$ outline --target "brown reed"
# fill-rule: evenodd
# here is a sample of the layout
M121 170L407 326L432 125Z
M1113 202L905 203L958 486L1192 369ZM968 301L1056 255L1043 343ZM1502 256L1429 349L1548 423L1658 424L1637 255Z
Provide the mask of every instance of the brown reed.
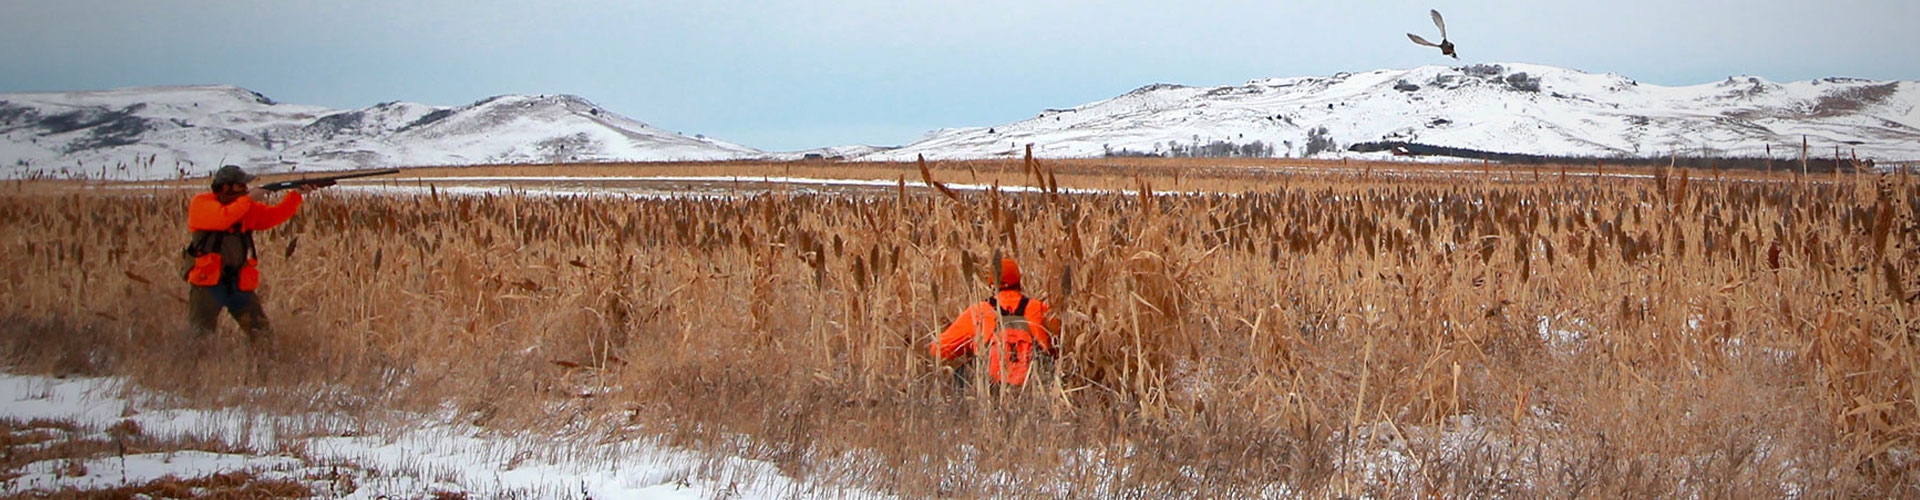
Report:
M274 345L247 347L229 330L208 346L179 337L185 287L172 277L188 192L78 189L43 181L0 197L0 298L6 305L0 347L16 370L120 375L210 403L304 408L455 410L464 420L501 429L565 428L617 437L649 436L703 451L767 459L792 476L916 496L1255 496L1283 489L1297 496L1789 496L1812 490L1861 497L1915 495L1914 444L1920 442L1915 307L1920 248L1911 184L1655 172L1654 179L1580 183L1515 176L1388 164L1291 171L1255 162L1051 162L926 162L904 165L737 165L742 172L787 168L804 175L900 179L917 173L932 191L905 186L824 195L774 191L717 200L320 194L285 227L264 234L267 303L278 331ZM1017 257L1035 295L1054 304L1064 323L1056 379L1022 391L959 390L925 349L956 312L991 292L984 255ZM1041 186L1043 193L955 191L938 181L965 171L990 184ZM1131 193L1064 195L1060 186L1135 190ZM1407 466L1382 475L1381 454L1408 456ZM347 397L311 398L316 386Z

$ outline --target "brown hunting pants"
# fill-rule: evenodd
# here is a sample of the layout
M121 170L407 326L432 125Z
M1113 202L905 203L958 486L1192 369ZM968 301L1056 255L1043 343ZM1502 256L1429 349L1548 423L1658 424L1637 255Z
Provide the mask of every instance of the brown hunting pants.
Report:
M213 286L191 286L188 302L189 323L195 333L203 337L216 331L219 313L225 309L247 336L250 343L267 339L271 334L271 327L256 293L239 291L236 284L224 280Z

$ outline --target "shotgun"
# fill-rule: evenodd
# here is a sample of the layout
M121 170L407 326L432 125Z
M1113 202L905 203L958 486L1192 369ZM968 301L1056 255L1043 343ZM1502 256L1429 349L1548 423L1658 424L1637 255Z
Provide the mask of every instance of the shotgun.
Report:
M307 186L325 187L335 185L339 180L399 173L401 169L388 169L376 171L354 173L339 175L318 177L295 180L280 181L267 184L259 187L271 191L277 191Z

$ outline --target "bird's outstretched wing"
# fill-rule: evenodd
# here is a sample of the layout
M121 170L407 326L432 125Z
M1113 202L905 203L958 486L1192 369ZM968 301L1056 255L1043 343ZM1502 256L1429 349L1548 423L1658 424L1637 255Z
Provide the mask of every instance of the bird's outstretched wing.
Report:
M1430 10L1431 17L1435 25L1439 28L1441 36L1443 40L1447 38L1446 29L1443 18L1437 10Z
M1440 45L1429 41L1418 35L1409 33L1407 35L1414 43L1425 46L1437 47Z

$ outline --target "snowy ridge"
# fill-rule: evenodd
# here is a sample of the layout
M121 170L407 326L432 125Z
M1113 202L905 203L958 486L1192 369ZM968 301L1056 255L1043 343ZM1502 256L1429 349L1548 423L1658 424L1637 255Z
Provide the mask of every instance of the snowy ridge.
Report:
M1385 157L1386 145L1408 144L1489 153L1585 157L1797 157L1803 136L1816 156L1831 156L1836 147L1867 160L1920 161L1920 82L1835 78L1785 83L1743 76L1706 84L1675 87L1642 84L1624 76L1529 64L1507 63L1389 69L1329 76L1259 79L1240 86L1199 87L1157 84L1071 109L1046 109L1031 119L997 126L939 129L901 148L843 145L775 154L720 140L673 133L608 111L579 96L504 95L453 108L393 101L351 111L278 103L258 93L234 86L153 87L79 92L0 93L0 178L37 175L118 179L159 179L205 175L222 164L239 164L264 173L386 167L529 163L835 159L888 161L1019 157L1031 143L1037 156L1059 158L1117 155L1310 157Z
M1804 134L1814 154L1831 154L1836 144L1867 159L1920 160L1920 82L1833 78L1780 84L1744 75L1709 84L1675 87L1642 84L1623 76L1529 64L1503 63L1455 67L1435 66L1311 77L1259 79L1240 86L1202 87L1153 84L1110 99L1066 109L1046 110L1034 118L998 126L938 130L907 146L862 156L864 160L952 159L1019 156L1030 142L1043 157L1093 157L1116 154L1312 157L1365 156L1348 149L1356 144L1392 142L1530 155L1609 157L1719 156L1796 157Z
M203 175L223 164L237 164L268 172L332 170L381 167L480 164L629 161L706 161L762 157L763 152L733 143L670 132L612 113L578 96L496 96L466 106L444 107L392 102L355 110L281 104L250 90L230 86L140 87L101 91L0 94L0 174L14 178L32 173L130 179L153 179Z

